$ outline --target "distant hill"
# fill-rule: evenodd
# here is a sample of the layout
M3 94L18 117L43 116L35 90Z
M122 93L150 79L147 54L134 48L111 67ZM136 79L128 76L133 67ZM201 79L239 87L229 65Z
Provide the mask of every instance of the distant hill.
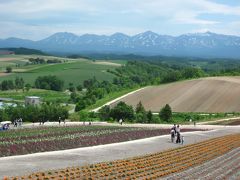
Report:
M64 54L82 54L91 53L130 54L153 56L157 55L170 56L198 57L211 58L240 58L240 37L236 36L218 34L210 32L200 33L185 34L178 36L160 35L151 31L147 31L133 36L129 36L121 33L116 33L109 36L104 35L86 34L79 36L71 33L61 32L54 34L44 39L37 41L25 40L27 39L9 38L4 40L0 40L0 47L22 47L38 49L46 52Z
M24 55L47 55L47 54L39 50L33 49L25 48L19 47L21 48L0 48L0 52L9 52L9 54L13 54Z

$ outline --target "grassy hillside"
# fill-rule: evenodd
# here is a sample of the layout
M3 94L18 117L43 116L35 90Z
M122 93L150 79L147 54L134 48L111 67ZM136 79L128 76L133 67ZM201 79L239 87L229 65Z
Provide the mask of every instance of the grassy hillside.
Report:
M24 66L14 67L21 62L21 64L28 62L28 58L33 57L40 57L38 56L22 56L18 55L16 56L10 55L12 56L0 56L0 67L2 67L1 71L3 72L6 69L3 67L9 66L9 65L13 67L13 73L9 75L4 74L0 79L0 81L8 79L14 80L17 76L23 78L26 83L34 84L35 79L39 76L51 75L55 75L61 79L65 81L65 86L67 88L69 83L76 85L82 84L83 81L93 77L94 75L98 81L107 80L112 80L115 76L112 74L107 72L108 69L112 70L119 66L118 64L104 63L100 61L93 62L93 61L82 59L72 60L61 58L57 58L64 60L66 63L54 64L42 64ZM43 56L44 59L51 59L56 57Z

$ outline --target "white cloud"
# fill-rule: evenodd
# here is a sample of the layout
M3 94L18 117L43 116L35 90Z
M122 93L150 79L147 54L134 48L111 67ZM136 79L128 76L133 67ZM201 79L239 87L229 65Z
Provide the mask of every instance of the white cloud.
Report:
M165 1L155 0L20 0L9 0L3 2L0 0L0 22L1 28L0 33L0 37L13 36L16 34L27 38L32 37L37 39L58 31L69 31L79 34L86 33L109 34L118 31L131 34L146 30L162 29L161 22L166 24L170 27L176 29L174 34L183 33L177 30L181 26L193 26L187 31L190 32L194 29L217 29L216 26L229 32L236 32L239 27L237 24L229 24L227 25L219 20L211 20L207 18L204 19L200 18L202 14L220 14L240 16L240 7L217 3L206 0L169 0ZM158 21L159 25L155 25Z

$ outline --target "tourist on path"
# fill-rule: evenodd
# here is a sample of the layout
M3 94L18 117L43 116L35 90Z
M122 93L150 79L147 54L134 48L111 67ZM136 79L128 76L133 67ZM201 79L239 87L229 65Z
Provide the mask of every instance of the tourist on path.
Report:
M179 125L177 125L176 130L177 138L176 143L181 143L181 138L180 140L181 136L180 133L180 129Z
M171 142L174 142L175 136L175 132L173 128L172 128L170 133L171 135Z

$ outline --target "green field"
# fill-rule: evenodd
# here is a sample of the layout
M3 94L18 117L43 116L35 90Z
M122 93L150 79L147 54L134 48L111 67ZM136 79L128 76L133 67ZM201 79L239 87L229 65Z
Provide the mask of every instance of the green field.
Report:
M21 77L24 79L25 83L29 83L33 86L35 80L38 76L55 75L59 78L63 80L65 88L67 88L70 82L74 84L74 85L78 85L83 83L83 81L94 77L94 75L98 81L106 80L110 81L114 78L113 74L107 72L108 69L112 70L119 66L107 64L105 63L101 64L102 61L98 61L94 62L89 60L79 59L75 60L60 58L57 59L67 60L67 62L59 64L50 64L21 66L18 68L15 67L16 63L22 64L27 62L28 58L33 57L42 57L40 56L29 56L13 55L8 56L0 56L0 67L1 67L0 71L4 72L4 67L11 65L13 68L13 73L9 75L0 77L0 81L12 79L13 81L17 77ZM45 56L41 56L45 59L55 59L58 57ZM14 58L14 60L5 61L4 58ZM119 64L123 64L123 61L119 61Z
M37 89L30 89L30 91L28 92L20 90L16 91L17 90L1 91L0 92L0 97L3 98L11 98L15 100L22 101L24 101L25 97L28 96L38 96L40 97L42 101L46 101L55 102L53 101L67 102L70 96L67 93L54 91L49 90Z

